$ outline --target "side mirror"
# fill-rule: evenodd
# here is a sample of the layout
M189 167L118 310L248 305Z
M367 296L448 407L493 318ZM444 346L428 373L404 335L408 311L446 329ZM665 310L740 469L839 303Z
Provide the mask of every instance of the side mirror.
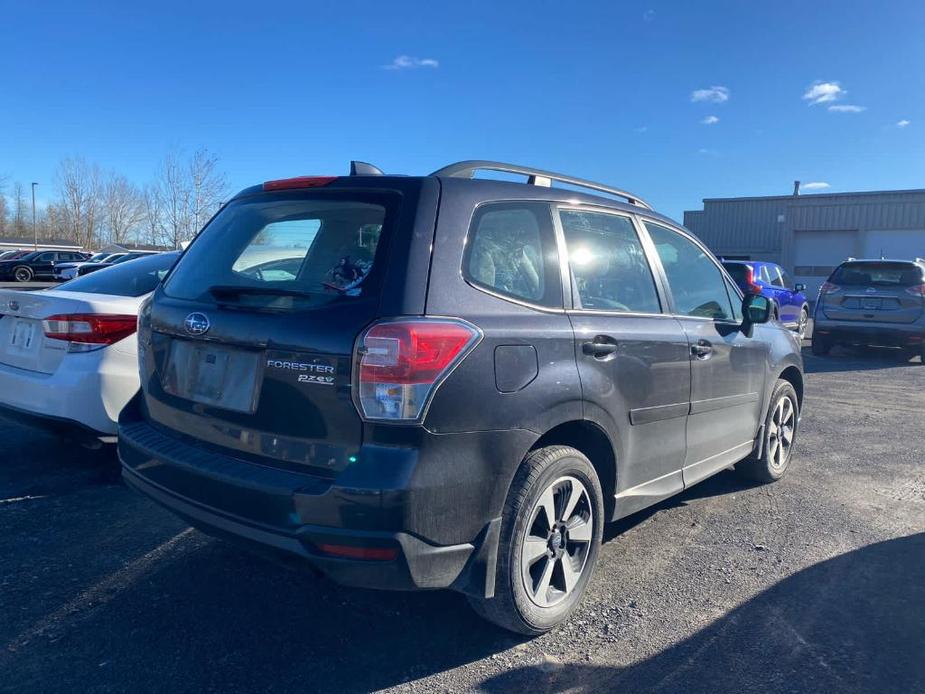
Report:
M772 310L771 300L761 295L748 294L743 298L742 311L744 318L743 322L746 326L750 325L767 323L770 319Z
M802 283L796 283L794 287L794 291L797 293L804 292L806 289L806 285Z

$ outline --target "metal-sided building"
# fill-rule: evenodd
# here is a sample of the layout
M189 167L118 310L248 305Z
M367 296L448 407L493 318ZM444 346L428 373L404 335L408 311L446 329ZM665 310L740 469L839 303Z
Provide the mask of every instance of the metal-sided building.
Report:
M819 287L839 263L849 257L880 257L906 259L925 256L925 190L908 190L800 195L797 181L793 195L781 196L703 199L704 209L684 212L684 224L707 244L716 255L732 259L765 260L780 263L799 282L806 284L809 296L814 297Z

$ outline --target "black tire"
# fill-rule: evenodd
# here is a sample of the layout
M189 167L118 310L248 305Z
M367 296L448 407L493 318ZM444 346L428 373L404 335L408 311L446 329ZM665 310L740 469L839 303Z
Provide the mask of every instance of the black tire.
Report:
M801 340L805 338L807 328L809 319L809 310L807 306L803 306L798 321L797 332Z
M812 354L816 356L824 356L829 354L832 346L829 340L813 334L811 341L811 346Z
M785 475L791 461L798 431L799 415L799 403L795 389L788 381L779 378L773 390L762 433L763 439L759 456L753 455L736 464L735 469L738 474L750 480L765 483L777 481ZM779 408L792 414L786 420L778 422ZM781 402L785 400L789 401L789 406ZM789 442L787 432L789 428Z
M579 604L593 573L599 552L604 521L602 492L598 477L590 461L576 449L564 446L551 446L528 453L515 476L504 507L496 576L495 596L491 598L468 597L473 609L486 620L515 633L533 636L547 632L569 618ZM527 535L537 538L537 529L544 527L546 517L543 511L549 505L554 506L556 519L562 512L562 500L567 501L578 487L584 493L576 505L573 520L590 513L590 518L568 527L582 527L589 537L587 541L572 541L567 531L553 537L554 530L548 535L546 553L540 553L527 570L521 563L527 542L543 547L536 539L529 541ZM548 564L553 564L546 589L538 588L531 595L525 583L535 568L541 575L536 586L542 586ZM566 556L571 566L582 565L571 588L561 592L554 583L568 585L563 568ZM536 601L541 592L543 602L552 594L557 601L545 607ZM550 496L544 496L551 489L559 489ZM554 502L544 506L543 498ZM567 480L577 480L581 485L575 485ZM569 546L573 546L575 554L571 556Z
M27 266L20 266L13 269L13 276L16 282L30 282L34 277L34 273L32 269Z

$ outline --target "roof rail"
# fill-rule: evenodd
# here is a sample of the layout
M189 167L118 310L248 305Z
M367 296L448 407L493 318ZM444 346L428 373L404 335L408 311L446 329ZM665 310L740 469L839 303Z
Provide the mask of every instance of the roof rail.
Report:
M476 171L484 170L523 175L528 178L528 184L550 187L552 181L556 181L609 194L626 199L630 203L651 210L651 206L637 196L622 190L599 183L566 175L529 167L486 160L467 160L451 164L433 172L432 176L472 178Z

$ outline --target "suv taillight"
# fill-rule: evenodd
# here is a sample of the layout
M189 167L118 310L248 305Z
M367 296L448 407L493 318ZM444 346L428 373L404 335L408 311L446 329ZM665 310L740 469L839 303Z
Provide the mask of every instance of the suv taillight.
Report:
M118 342L134 333L137 328L137 316L129 315L82 314L65 314L51 316L43 320L43 330L47 338L69 342L69 351L89 351Z
M916 286L906 287L906 292L914 296L925 297L925 284L921 284Z
M413 421L420 419L438 386L449 373L475 346L481 338L481 332L469 323L453 319L413 319L380 322L373 325L361 335L356 347L357 404L363 417L370 420Z
M819 294L822 295L839 291L840 287L830 282L826 281L820 286Z
M762 290L761 286L755 281L754 276L754 270L750 267L746 266L746 282L753 294L760 295Z

